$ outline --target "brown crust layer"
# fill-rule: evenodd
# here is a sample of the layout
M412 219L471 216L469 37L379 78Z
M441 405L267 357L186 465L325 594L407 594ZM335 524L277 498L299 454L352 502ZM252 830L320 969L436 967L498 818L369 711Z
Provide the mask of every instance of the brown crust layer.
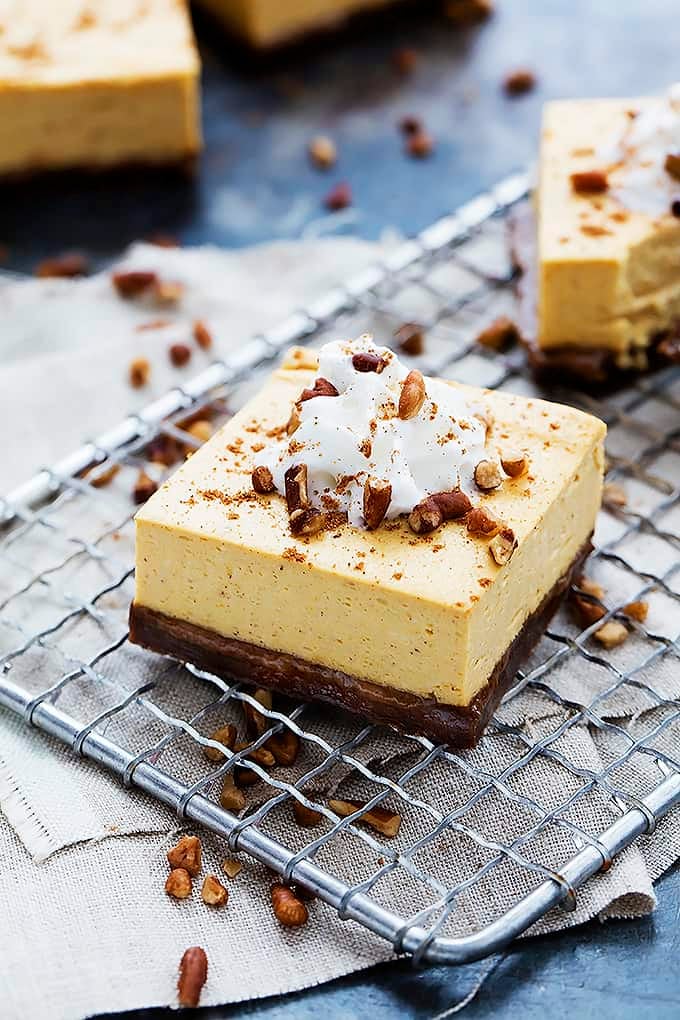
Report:
M205 628L173 618L134 602L130 610L130 639L133 643L186 662L227 679L237 679L273 689L302 700L322 700L378 723L391 725L408 732L418 732L436 741L458 747L471 747L475 745L504 694L511 685L520 665L543 634L563 595L579 573L592 547L589 540L579 552L566 574L559 579L510 644L494 669L487 684L466 707L450 706L405 692L375 684L287 654L219 635Z
M641 374L641 369L622 370L615 362L612 352L607 349L569 346L541 349L537 341L537 263L535 214L530 202L525 202L514 210L509 222L511 256L519 274L516 288L519 301L518 327L522 341L527 350L529 364L539 380L556 381L574 380L598 388L619 386L628 382L633 375ZM650 346L647 352L649 370L680 361L680 323L677 329L656 334L650 338Z

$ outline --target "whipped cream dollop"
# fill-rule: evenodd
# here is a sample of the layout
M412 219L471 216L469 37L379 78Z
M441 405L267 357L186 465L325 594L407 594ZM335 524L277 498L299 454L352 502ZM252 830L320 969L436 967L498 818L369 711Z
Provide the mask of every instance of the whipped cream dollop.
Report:
M680 153L680 82L673 84L665 94L649 100L630 121L621 135L603 154L607 161L617 164L612 176L611 193L627 208L654 216L662 215L668 212L672 200L680 194L680 182L669 174L665 168L665 161L668 153Z
M331 342L320 349L317 377L331 384L338 396L319 395L299 402L299 425L291 435L285 436L259 455L257 464L270 469L278 493L285 493L285 472L295 465L306 464L308 492L313 507L347 512L350 524L363 525L364 486L369 477L391 485L391 496L386 519L409 513L424 497L459 487L469 494L475 493L474 469L486 456L486 407L469 401L460 390L436 379L425 378L426 397L417 414L405 420L399 417L399 402L409 370L390 349L376 345L368 334L353 342ZM361 371L356 368L356 355L369 355L381 360L381 371Z

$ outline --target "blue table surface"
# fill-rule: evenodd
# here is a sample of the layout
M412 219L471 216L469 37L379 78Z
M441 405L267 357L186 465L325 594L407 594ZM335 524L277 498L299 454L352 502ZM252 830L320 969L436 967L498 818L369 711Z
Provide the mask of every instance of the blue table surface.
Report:
M204 122L206 149L194 182L168 174L83 179L75 175L3 188L0 216L0 241L10 247L10 267L27 270L40 258L67 248L85 248L97 263L111 258L133 239L163 232L189 244L208 242L234 247L277 237L298 237L324 214L321 201L332 182L348 180L355 198L353 217L337 231L376 239L389 227L410 235L534 157L541 105L546 99L569 96L632 95L658 90L677 77L680 10L674 0L498 0L499 11L488 24L461 33L428 11L390 13L375 31L341 36L263 67L242 56L238 62L210 26L198 25L204 61ZM468 1017L606 1016L671 1018L680 1016L680 874L676 869L658 883L659 907L654 916L633 922L592 923L565 934L519 942L502 960L465 1011ZM430 1017L465 997L489 963L415 971L407 961L397 961L307 992L252 1004L206 1010L205 1017L297 1020L324 1012L329 1019L359 1017ZM422 117L436 140L436 154L426 162L406 159L395 123L406 112ZM337 167L324 175L309 165L305 145L318 131L332 135L341 153ZM499 87L505 72L518 66L529 66L538 76L538 89L528 95L510 100ZM420 57L413 75L399 76L391 60L396 47L414 47ZM168 1011L156 1010L133 1014L136 1019L168 1017Z

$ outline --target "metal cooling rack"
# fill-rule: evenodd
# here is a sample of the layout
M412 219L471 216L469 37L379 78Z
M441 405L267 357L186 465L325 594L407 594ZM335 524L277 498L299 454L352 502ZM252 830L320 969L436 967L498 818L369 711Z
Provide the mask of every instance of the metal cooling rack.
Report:
M132 594L132 482L140 466L149 469L149 452L160 436L198 446L183 428L188 416L226 418L248 395L286 346L372 329L382 340L404 321L420 321L427 329L427 352L413 361L424 371L523 393L537 392L525 372L522 352L494 353L474 345L477 328L512 305L511 273L501 236L509 209L527 194L527 178L518 174L434 225L370 269L241 349L24 484L0 504L0 705L176 810L177 814L225 838L233 851L248 853L291 881L299 881L337 910L422 962L461 963L492 954L557 906L576 907L576 891L642 834L651 835L659 819L680 801L680 370L671 369L640 379L627 390L597 402L582 393L558 393L557 397L596 412L609 423L609 478L624 482L633 496L628 505L603 511L589 572L601 568L608 574L606 617L582 632L565 613L559 613L476 751L459 753L313 706L299 705L288 711L264 710L243 687L132 648L126 641L126 610ZM260 790L240 819L219 806L219 782L245 755L226 751L223 764L197 763L191 747L219 747L208 735L244 703L261 711L272 725L256 744L287 727L300 739L300 759L294 768L268 771L253 763ZM328 789L343 781L360 790L369 806L389 805L405 819L398 839L385 840L352 817L338 818L327 806ZM605 653L591 638L594 630L635 598L650 602L649 623L628 622L632 635L623 647ZM469 894L490 884L508 888L507 901L494 913L466 910ZM294 799L322 813L323 832L295 829L283 816ZM564 796L546 804L536 798L533 767L559 774ZM589 697L569 686L572 677L598 677ZM498 838L498 810L515 823L514 837ZM515 707L528 697L540 722L529 724ZM601 757L579 756L584 732ZM106 488L96 482L114 463L120 472ZM621 696L634 701L634 713L619 710ZM541 839L553 839L551 857Z

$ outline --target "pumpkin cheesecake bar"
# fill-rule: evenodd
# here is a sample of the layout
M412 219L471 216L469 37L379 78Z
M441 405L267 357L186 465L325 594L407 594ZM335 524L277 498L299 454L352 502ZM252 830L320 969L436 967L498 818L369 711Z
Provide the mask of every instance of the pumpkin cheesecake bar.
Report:
M316 355L294 349L260 392L154 494L136 516L136 594L131 610L131 640L228 678L237 678L302 698L327 701L374 720L462 747L474 744L522 660L539 637L587 555L602 488L604 424L596 418L564 406L426 377L402 365L395 354L366 337L327 345Z
M544 112L539 163L539 176L533 211L516 220L515 250L525 275L520 286L523 307L522 326L535 366L574 374L602 383L618 372L641 371L659 359L680 360L680 265L677 254L680 243L680 86L675 86L665 95L632 100L618 99L562 101L548 103Z
M43 170L74 167L94 169L124 164L185 164L200 150L199 98L198 89L199 62L184 0L31 0L0 0L0 175L21 175Z

